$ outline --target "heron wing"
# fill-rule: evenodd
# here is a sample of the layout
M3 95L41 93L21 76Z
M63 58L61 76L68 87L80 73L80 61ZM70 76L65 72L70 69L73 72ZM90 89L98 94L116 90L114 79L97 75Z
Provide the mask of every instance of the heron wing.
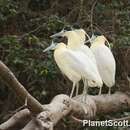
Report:
M115 81L115 77L116 65L114 57L111 51L108 47L104 45L101 45L99 46L94 49L91 50L94 52L96 60L98 66L99 72L102 78L102 79L106 85L111 87L112 86L114 85Z
M76 51L76 52L71 50L67 50L63 53L64 61L67 62L63 64L68 64L69 67L78 73L82 76L86 77L88 80L95 80L100 77L98 73L98 70L96 68L96 64L93 63L90 58L83 53L79 51L80 52Z
M79 81L81 79L81 75L79 73L78 74L76 70L75 72L75 69L70 66L70 59L69 61L66 57L66 51L62 49L63 50L56 51L56 53L54 53L54 57L57 64L63 74L64 74L71 80Z
M84 45L83 44L80 48L82 52L86 55L96 64L96 60L94 55L90 48L88 46Z

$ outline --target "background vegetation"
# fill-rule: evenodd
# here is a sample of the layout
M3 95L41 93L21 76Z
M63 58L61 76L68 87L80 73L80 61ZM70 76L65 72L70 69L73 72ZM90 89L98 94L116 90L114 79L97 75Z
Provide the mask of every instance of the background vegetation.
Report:
M91 30L90 26L91 20L91 9L94 2L95 1L89 0L37 0L0 0L0 58L13 72L19 80L26 88L30 93L42 103L48 103L56 94L63 93L70 94L71 84L66 77L63 77L56 65L53 58L53 52L43 53L43 49L49 45L52 40L48 37L54 33L61 30L65 25L69 25L78 24L83 28L91 35ZM116 59L117 64L116 85L113 89L113 92L118 90L128 92L130 91L130 87L127 80L127 75L130 75L130 21L130 0L98 0L93 13L93 21L94 31L100 32L106 36L112 45L112 49ZM0 83L0 123L4 121L10 117L14 111L19 105L15 96L1 81ZM70 126L68 121L64 120L61 127L65 129L70 129L78 126ZM119 117L130 114L130 113L119 113L114 115ZM90 93L94 94L97 92L90 89ZM98 117L103 120L108 117ZM107 92L107 88L104 88L104 93Z

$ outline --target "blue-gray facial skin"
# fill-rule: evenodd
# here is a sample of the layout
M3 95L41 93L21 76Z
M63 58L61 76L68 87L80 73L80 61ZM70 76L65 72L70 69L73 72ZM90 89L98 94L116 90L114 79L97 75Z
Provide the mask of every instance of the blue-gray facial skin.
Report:
M67 31L72 31L73 30L71 26L66 26L62 29L66 32Z
M68 38L64 36L65 37L59 36L53 39L54 43L58 43L62 42L67 45L68 39Z
M99 32L94 32L94 35L96 36L100 36L103 35Z
M73 25L73 29L81 29L81 28L80 24L76 23L74 24Z

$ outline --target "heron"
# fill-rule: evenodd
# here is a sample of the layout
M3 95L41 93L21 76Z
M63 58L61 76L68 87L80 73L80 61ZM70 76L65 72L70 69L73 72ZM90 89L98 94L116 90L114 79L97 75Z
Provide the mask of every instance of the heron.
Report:
M66 31L65 29L63 30L62 31L51 36L52 38L60 36L67 37L68 40L67 44L67 48L68 48L72 50L77 52L78 51L83 53L87 56L86 59L83 60L88 60L88 59L93 61L95 63L92 63L96 65L94 65L95 71L99 76L98 68L97 70L96 62L95 58L93 54L89 48L89 47L84 45L81 40L82 40L77 34L76 32L70 29L71 31L66 30L68 31ZM88 86L93 87L97 87L95 86L99 87L96 83L96 82L91 81L93 80L85 81L87 80L84 78L82 78L84 85L84 90L85 92L85 88L87 88L89 87L86 87L86 81L88 85ZM81 28L81 32L85 34L86 32L82 29ZM99 94L101 94L101 88L100 86ZM77 88L77 93L78 91L78 86Z
M84 30L78 29L76 31L77 33L81 38L83 42L82 42L83 44L89 42L91 43L91 47L90 48L92 51L95 57L98 69L101 77L105 85L109 87L109 88L108 94L110 95L111 91L111 87L114 86L115 82L115 77L116 67L116 63L113 55L110 49L110 45L108 41L105 37L104 35L99 36L101 35L99 33L93 34L91 38L89 37L88 36L89 40L87 42L85 39L86 32L85 34ZM105 41L107 43L108 47L105 45Z
M54 48L54 42L51 46L44 50L44 52L49 50L51 49L55 49L54 54L54 58L58 66L62 72L63 73L73 82L73 85L72 90L70 96L71 97L75 88L76 84L79 80L80 78L85 79L86 79L85 81L92 81L96 83L99 87L102 87L102 81L98 72L97 71L96 67L95 69L95 64L83 53L81 51L77 51L77 52L71 49L67 48L67 45L62 42L61 43L57 43ZM74 74L76 74L75 73L79 75L77 79L78 80L72 81L71 77L73 73ZM86 95L87 91L87 89L84 89L84 91L83 95ZM85 87L87 87L87 82L85 82L84 88ZM86 60L87 59L89 60Z
M52 42L50 46L43 51L44 52L51 50L55 50L54 53L54 58L56 62L56 63L61 71L63 75L65 75L73 84L72 91L71 89L70 97L72 97L75 89L76 88L74 87L79 88L79 82L81 79L81 75L67 64L69 64L69 61L63 60L64 59L64 55L63 58L61 53L61 55L59 54L58 56L57 49L59 52L60 47L61 48L63 47L61 46L66 47L66 42L65 42L66 40L60 37L61 38L57 37L59 38L55 38ZM78 89L76 89L76 97L78 94ZM55 42L63 42L64 40L64 44L62 43L60 44ZM62 49L61 50L62 52Z
M109 47L108 48L105 44L106 40L109 46L110 46L107 40L104 35L99 35L101 36L97 36L95 39L95 40L92 41L91 46L90 48L95 56L95 57L97 64L100 75L104 83L107 87L109 87L108 95L109 94L110 96L111 92L111 87L114 86L115 82L116 65L116 62L114 57Z

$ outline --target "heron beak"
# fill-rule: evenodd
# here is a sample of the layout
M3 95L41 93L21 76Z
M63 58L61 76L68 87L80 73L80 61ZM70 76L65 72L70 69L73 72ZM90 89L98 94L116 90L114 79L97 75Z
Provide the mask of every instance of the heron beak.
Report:
M93 41L98 37L96 36L93 34L92 33L91 41Z
M56 45L53 41L52 41L51 45L44 50L43 51L43 52L47 52L47 51L55 49Z
M54 35L49 36L52 38L54 38L59 36L63 36L64 32L64 30L63 30L59 32L54 34Z
M85 34L88 38L88 39L85 43L91 42L91 40L90 36L86 33Z

